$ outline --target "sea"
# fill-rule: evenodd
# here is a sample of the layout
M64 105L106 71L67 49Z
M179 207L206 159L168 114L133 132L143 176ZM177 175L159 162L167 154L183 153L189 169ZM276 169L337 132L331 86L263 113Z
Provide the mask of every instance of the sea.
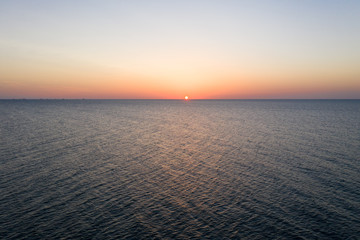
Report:
M282 239L360 239L360 100L114 100L0 100L0 239Z

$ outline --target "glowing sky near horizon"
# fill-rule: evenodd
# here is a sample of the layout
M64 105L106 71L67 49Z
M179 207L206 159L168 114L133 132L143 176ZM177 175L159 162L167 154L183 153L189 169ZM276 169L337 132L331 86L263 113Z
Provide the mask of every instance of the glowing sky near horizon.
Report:
M192 99L206 98L360 98L360 1L215 1L209 0L179 1L21 1L0 1L0 98L132 98L183 99L186 94Z

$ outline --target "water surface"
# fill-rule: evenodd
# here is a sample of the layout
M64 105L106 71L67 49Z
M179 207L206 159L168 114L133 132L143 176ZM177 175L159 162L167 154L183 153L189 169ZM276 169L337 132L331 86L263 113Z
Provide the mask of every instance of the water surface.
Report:
M1 100L0 105L0 235L2 239L281 239L360 239L360 100L265 100L227 100L190 101L162 100Z

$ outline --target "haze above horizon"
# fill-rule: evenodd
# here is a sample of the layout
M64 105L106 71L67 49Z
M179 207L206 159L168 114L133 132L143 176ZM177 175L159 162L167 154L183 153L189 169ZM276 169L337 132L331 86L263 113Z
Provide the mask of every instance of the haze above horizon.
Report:
M163 1L55 1L0 1L0 99L28 98L115 99L183 99L187 95L192 99L338 99L360 99L360 1L301 1L297 2L283 1L181 1L177 2Z

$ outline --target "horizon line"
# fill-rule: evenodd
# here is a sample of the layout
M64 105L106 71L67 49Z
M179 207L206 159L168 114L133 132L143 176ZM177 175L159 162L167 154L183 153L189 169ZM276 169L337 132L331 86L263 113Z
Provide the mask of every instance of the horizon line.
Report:
M169 99L161 98L157 99L153 98L0 98L0 100L179 100L183 101L202 100L360 100L360 98L193 98L186 100L182 98L167 98Z

